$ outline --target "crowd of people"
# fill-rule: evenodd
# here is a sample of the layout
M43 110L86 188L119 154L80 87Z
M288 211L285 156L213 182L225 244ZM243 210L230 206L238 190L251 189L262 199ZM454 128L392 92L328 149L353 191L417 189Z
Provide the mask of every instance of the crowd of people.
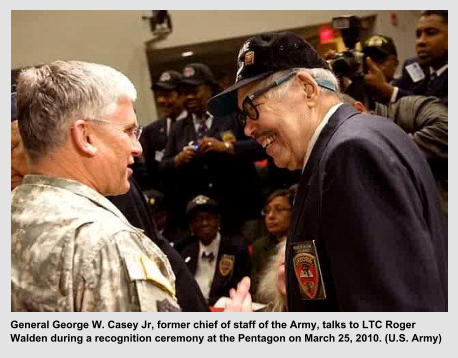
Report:
M448 54L447 11L423 11L417 25L416 57L406 61L400 79L393 78L398 62L394 41L383 35L373 35L363 43L367 70L364 81L375 105L371 109L345 93L331 67L308 42L292 32L266 33L248 38L239 50L235 85L221 90L209 66L197 62L163 72L152 86L159 119L141 129L134 110L136 89L125 75L107 66L77 61L59 61L22 70L12 94L11 160L11 304L14 311L208 311L223 300L225 311L253 311L253 300L265 311L444 311L448 310L447 237L448 136L447 89Z

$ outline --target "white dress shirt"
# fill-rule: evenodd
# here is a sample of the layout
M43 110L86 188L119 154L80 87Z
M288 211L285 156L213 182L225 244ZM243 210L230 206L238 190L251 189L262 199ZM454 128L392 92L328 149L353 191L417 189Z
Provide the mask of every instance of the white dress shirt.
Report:
M340 102L333 106L329 109L320 123L315 130L308 144L303 167L302 171L304 171L306 165L314 146L320 134L324 127L328 122L330 118L335 112L343 103Z
M208 300L210 291L212 284L217 262L218 253L220 244L221 236L219 232L218 232L215 239L207 246L203 245L201 241L199 241L199 252L197 260L197 266L195 276L195 278L202 292L204 297ZM207 259L203 259L201 255L205 252L208 256L208 254L213 253L214 259L211 261Z

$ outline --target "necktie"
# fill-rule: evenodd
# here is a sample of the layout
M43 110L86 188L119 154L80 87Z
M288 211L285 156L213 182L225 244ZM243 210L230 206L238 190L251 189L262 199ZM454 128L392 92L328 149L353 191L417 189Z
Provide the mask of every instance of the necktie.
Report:
M211 263L214 259L215 258L213 252L210 252L208 255L205 251L203 252L202 253L202 258L203 260L207 260Z
M199 125L198 129L198 133L197 134L199 138L204 137L208 129L206 124L205 121L202 121Z

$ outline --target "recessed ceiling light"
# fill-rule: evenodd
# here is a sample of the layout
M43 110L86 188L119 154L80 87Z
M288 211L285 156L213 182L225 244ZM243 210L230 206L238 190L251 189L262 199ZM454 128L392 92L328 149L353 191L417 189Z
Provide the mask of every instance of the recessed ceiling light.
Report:
M183 52L182 55L184 57L188 57L193 55L195 53L192 51L185 51L187 52Z

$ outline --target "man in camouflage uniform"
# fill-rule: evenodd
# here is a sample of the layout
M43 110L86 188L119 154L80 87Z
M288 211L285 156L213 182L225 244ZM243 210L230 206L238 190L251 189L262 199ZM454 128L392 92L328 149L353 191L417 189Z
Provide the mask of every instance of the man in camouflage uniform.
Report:
M103 195L118 195L127 191L132 170L128 167L142 151L138 138L140 133L133 107L136 91L133 85L123 74L106 66L73 61L69 62L58 61L41 67L24 70L18 79L17 98L19 128L28 160L30 175L26 175L22 184L12 192L11 293L12 311L175 311L180 310L175 298L175 278L165 254L138 229L130 225L121 212Z

